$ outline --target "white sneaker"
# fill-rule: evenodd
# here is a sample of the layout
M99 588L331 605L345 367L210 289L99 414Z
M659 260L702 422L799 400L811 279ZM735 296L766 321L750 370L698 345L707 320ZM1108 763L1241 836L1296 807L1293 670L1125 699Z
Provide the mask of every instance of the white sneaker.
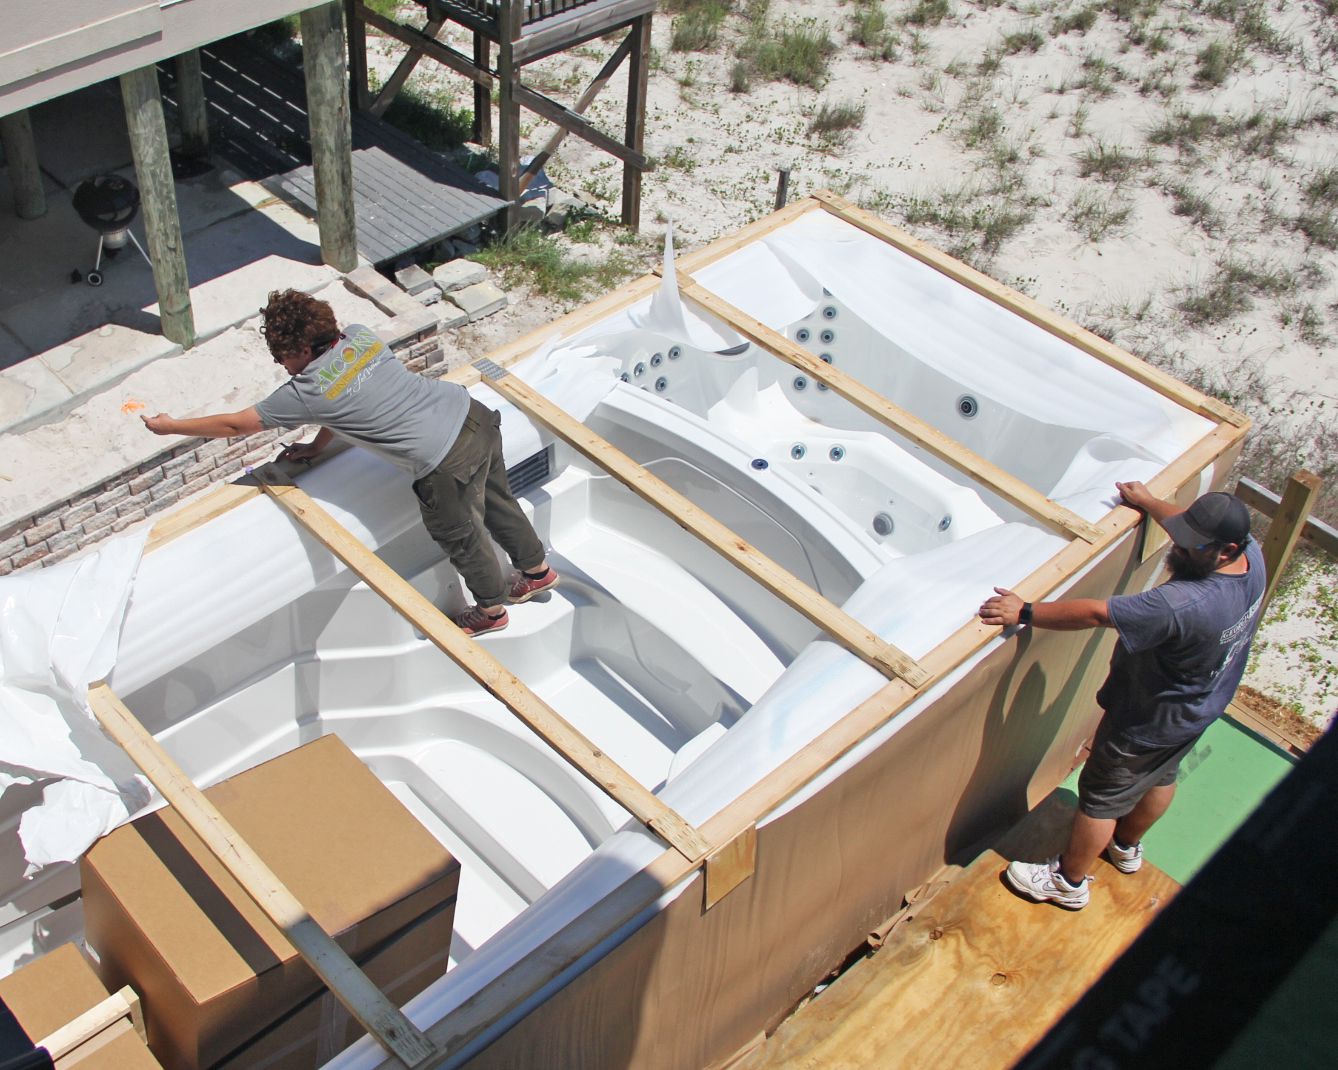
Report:
M1087 905L1090 897L1090 876L1074 887L1059 873L1059 861L1056 857L1048 862L1035 863L1018 861L1011 862L1003 874L1010 886L1019 893L1039 902L1053 902L1066 909L1077 910Z
M1116 869L1125 874L1131 874L1136 872L1140 869L1143 862L1143 847L1141 842L1127 848L1119 846L1113 838L1106 848L1105 853L1108 860Z

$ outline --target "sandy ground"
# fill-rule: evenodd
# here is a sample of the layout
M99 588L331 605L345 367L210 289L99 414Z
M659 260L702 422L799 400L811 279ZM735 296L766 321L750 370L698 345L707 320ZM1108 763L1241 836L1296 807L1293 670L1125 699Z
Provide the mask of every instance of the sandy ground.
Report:
M1338 453L1338 254L1311 237L1338 229L1338 22L1332 1L1213 0L997 3L948 0L736 2L706 51L673 51L674 11L692 3L670 0L656 20L645 142L658 167L645 177L640 254L651 257L670 218L682 249L729 232L772 208L777 168L789 168L791 196L832 188L1252 414L1260 427L1252 473L1276 489L1294 467L1331 468ZM1335 571L1312 567L1266 628L1249 677L1253 685L1317 719L1338 709L1338 616L1331 597ZM752 73L743 93L733 84L749 31L823 30L834 46L817 85L801 85ZM547 170L559 187L588 194L617 216L622 164L571 136ZM527 67L527 82L560 100L573 101L617 43L605 39ZM463 79L424 63L410 86L468 108L471 94ZM626 79L619 76L587 113L603 130L621 131ZM459 343L466 350L520 334L517 322L495 318ZM882 13L884 25L868 46L853 40L856 18ZM552 128L524 114L522 151L535 151ZM825 134L812 128L824 110L854 113L850 127ZM529 327L562 309L552 302L519 301ZM374 39L373 66L385 75L401 50ZM599 256L614 240L612 228L592 245L573 245L575 256ZM458 30L447 41L468 52L467 36Z

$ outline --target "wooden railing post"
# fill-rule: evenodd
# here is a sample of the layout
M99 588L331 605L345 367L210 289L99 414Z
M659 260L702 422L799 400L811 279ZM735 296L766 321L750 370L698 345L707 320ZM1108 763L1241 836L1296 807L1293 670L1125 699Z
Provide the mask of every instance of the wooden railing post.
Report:
M1264 598L1265 607L1270 602L1305 525L1314 501L1321 487L1321 481L1318 476L1306 470L1300 470L1291 476L1284 490L1279 507L1274 514L1264 539L1263 548L1267 580L1267 586Z

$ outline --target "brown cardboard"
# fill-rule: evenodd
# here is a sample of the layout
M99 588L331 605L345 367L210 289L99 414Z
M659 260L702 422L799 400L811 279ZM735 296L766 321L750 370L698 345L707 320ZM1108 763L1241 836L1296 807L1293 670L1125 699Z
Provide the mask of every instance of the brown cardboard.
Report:
M23 966L7 977L0 978L0 997L31 1040L36 1043L106 999L109 994L88 962L75 944L65 944ZM162 1070L160 1066L128 1024L104 1031L105 1035L72 1051L56 1063L57 1067L83 1070Z
M213 1070L306 1070L321 1065L365 1034L366 1030L330 992L324 990L217 1065ZM446 972L453 927L453 904L443 904L358 963L371 980L381 988L395 1005L401 1006Z
M98 953L103 982L113 986L129 983L142 995L151 1048L169 1070L193 1070L209 1066L313 995L321 983L295 950L172 810L165 808L118 829L92 847L81 862L87 940ZM331 734L210 788L204 793L328 933L357 961L441 903L453 903L458 885L459 865L346 746Z

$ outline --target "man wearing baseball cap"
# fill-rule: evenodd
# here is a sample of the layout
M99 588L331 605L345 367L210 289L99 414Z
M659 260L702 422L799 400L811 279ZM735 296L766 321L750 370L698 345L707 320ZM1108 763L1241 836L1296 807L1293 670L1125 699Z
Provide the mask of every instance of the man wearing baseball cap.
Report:
M1174 795L1179 762L1232 699L1242 675L1259 618L1266 584L1262 552L1250 536L1248 508L1230 493L1205 493L1185 511L1152 495L1141 482L1115 484L1124 503L1142 511L1166 529L1174 544L1165 558L1171 578L1148 591L1105 599L1071 599L1031 605L1002 587L980 607L979 616L987 624L1069 630L1109 626L1119 635L1107 678L1096 698L1104 713L1080 778L1078 810L1066 849L1049 863L1012 862L1004 875L1018 893L1076 911L1089 902L1089 870L1103 850L1117 871L1133 874L1143 863L1142 835L1166 812Z

